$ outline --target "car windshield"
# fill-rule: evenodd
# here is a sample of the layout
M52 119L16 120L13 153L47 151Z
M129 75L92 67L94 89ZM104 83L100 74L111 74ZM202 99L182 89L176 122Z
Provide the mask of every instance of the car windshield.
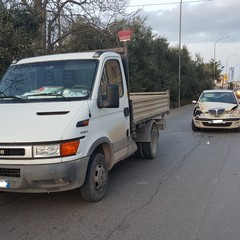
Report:
M23 102L18 100L33 101L43 101L66 100L64 99L73 100L80 100L89 96L91 91L94 80L98 62L98 61L94 59L92 60L75 60L53 61L32 63L15 65L11 65L4 76L0 84L0 101L9 101L11 100L21 102Z
M218 102L222 103L237 104L237 101L235 97L234 96L233 92L203 92L200 97L199 100L199 102Z

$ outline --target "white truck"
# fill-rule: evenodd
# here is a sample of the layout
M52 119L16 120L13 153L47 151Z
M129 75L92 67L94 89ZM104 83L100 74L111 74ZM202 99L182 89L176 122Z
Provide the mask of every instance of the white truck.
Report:
M0 82L0 191L17 192L54 192L80 188L83 199L87 201L98 201L105 195L108 182L108 171L118 162L135 153L139 156L145 158L156 158L158 146L159 130L164 128L164 116L170 111L169 92L139 93L129 94L127 58L115 52L98 50L93 52L60 54L22 59L11 64Z

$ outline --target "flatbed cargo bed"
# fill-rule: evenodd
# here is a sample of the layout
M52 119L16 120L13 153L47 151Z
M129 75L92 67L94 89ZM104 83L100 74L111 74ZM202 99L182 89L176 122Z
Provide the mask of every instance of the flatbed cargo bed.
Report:
M130 97L132 109L132 124L135 125L139 124L150 119L158 119L169 113L170 109L170 96L169 91L165 91L167 92L151 92L145 93L147 92L137 93L130 93Z

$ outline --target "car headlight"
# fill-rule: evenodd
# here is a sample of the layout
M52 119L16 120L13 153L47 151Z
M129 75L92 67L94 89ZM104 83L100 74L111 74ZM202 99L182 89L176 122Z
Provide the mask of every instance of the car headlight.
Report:
M232 117L238 117L240 113L240 111L237 109L231 111L229 116Z
M80 141L78 140L76 141L72 141L55 144L53 144L37 145L33 146L33 157L38 158L58 157L62 157L74 155L77 153L78 147L80 143Z
M193 112L193 116L196 117L203 117L204 115L204 113L197 107L196 107Z

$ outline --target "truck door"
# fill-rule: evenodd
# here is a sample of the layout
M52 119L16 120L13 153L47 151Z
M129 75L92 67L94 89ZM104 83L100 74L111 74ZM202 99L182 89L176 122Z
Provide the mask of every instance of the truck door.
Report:
M116 162L121 159L127 154L128 150L128 146L129 144L128 139L130 132L130 124L129 107L128 96L125 82L123 82L123 78L121 68L118 60L111 59L106 61L103 70L101 78L100 87L99 91L102 99L106 98L106 84L118 84L119 92L119 108L101 108L102 113L105 117L106 121L102 121L102 127L107 130L108 139L109 138L113 145L115 159L113 160Z

